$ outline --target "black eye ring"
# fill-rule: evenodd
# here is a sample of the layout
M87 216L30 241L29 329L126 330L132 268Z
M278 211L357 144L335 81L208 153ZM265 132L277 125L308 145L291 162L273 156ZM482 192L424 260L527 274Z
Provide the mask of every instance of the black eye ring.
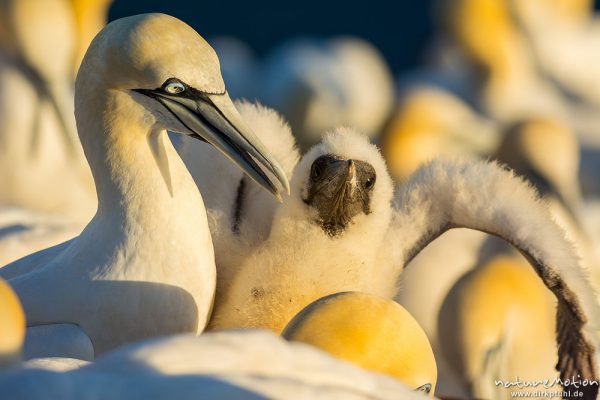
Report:
M367 178L364 185L367 190L371 190L374 186L375 185L376 177L374 176L370 176L372 177Z

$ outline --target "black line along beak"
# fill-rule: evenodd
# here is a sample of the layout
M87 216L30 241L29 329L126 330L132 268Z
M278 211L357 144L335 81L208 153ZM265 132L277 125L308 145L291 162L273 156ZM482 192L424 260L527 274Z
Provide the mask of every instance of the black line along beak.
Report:
M215 147L236 164L248 175L259 184L269 191L281 202L281 197L278 189L264 171L259 167L258 162L277 179L288 194L290 190L288 181L282 169L278 163L244 121L226 92L218 94L209 94L198 91L192 88L187 88L184 92L176 94L170 94L163 90L133 89L137 92L153 98L162 104L189 132L180 132L207 142Z

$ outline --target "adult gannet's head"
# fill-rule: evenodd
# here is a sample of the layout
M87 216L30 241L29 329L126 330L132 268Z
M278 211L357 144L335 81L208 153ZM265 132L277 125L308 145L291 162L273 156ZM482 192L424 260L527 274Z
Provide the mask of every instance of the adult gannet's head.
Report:
M288 183L282 170L238 113L227 93L220 73L218 58L209 44L190 27L176 18L161 14L146 14L121 19L108 24L94 39L84 58L76 80L76 114L78 125L85 119L84 113L89 112L102 97L119 96L123 102L113 106L122 108L113 111L130 115L151 132L168 130L208 142L227 156L256 181L277 196L280 192L258 165L257 161L275 176L287 191ZM87 133L80 126L79 133L85 148L94 145L86 137Z
M388 220L392 192L392 183L384 161L378 149L370 143L367 137L347 128L339 128L324 136L322 141L305 154L295 169L292 179L294 197L301 207L309 213L309 218L320 226L328 235L335 237L342 234L351 225L357 222L360 218L379 219Z
M408 386L433 396L437 378L437 368L432 348L425 333L412 316L403 307L391 300L368 294L353 292L343 292L324 297L310 304L294 317L284 329L282 336L288 340L307 343L335 356L366 369L395 377Z
M579 223L578 211L582 203L578 177L579 163L579 145L576 137L569 127L559 120L548 118L536 118L520 122L511 127L505 135L497 154L498 161L506 164L518 173L531 181L542 196L553 196L561 203L575 222Z
M13 290L4 280L0 279L0 368L7 367L13 365L20 360L21 350L25 335L25 317L21 304Z
M499 74L501 79L514 58L527 57L527 51L523 46L521 34L516 27L506 0L460 0L454 1L440 0L438 14L442 24L462 51L478 66L486 78L491 74Z
M397 182L405 182L418 167L439 156L456 157L472 156L476 154L486 153L497 147L497 140L491 125L476 115L463 101L446 91L427 87L418 87L405 93L396 111L385 129L382 142L382 150L392 176Z

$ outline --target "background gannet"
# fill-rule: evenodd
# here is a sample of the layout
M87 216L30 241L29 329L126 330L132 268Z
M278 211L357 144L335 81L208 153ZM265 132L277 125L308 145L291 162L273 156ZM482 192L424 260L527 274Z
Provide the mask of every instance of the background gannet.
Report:
M541 195L555 221L563 228L568 239L573 243L582 266L587 269L593 285L597 287L597 271L598 261L596 240L582 209L583 204L577 182L579 149L576 137L561 121L546 117L527 120L513 125L503 135L503 139L494 157L528 180ZM412 313L429 336L438 363L440 375L438 387L442 396L463 397L468 393L461 393L464 386L453 369L447 368L445 357L439 347L438 333L453 329L454 324L448 320L448 326L440 327L438 321L441 306L452 287L462 275L493 256L506 254L506 246L495 238L491 238L478 232L457 230L446 234L425 249L411 262L411 266L401 277L400 290L395 298ZM435 273L436 280L429 279ZM441 263L445 268L438 268Z
M433 396L437 377L437 370L434 355L426 335L415 320L403 307L389 299L357 292L347 292L330 295L317 300L306 307L288 323L281 335L288 340L307 343L339 358L372 371L395 377L409 387Z
M28 331L43 328L47 330L37 341L60 337L62 332L77 328L83 340L89 337L93 346L92 353L98 354L124 343L148 337L180 332L201 332L206 324L214 296L215 274L213 250L202 199L190 175L166 136L166 129L202 139L214 145L269 191L278 196L278 190L256 163L261 164L287 188L287 182L280 168L239 116L225 90L214 51L192 28L172 17L160 14L148 14L121 19L108 25L94 39L83 61L77 77L75 91L75 112L80 138L95 179L99 210L80 235L73 240L33 254L1 269L0 275L25 272L9 280L23 304L27 319Z
M76 50L73 59L73 65L75 76L90 43L97 33L106 25L108 17L108 12L113 0L70 0L73 8L75 20L76 39Z
M380 144L391 174L395 181L400 183L406 181L418 167L439 156L449 157L486 155L492 153L498 145L499 136L497 126L491 121L478 114L467 104L458 97L445 90L429 86L423 85L404 91L398 105L381 137Z
M148 399L197 399L199 395L212 399L262 399L267 398L294 399L389 400L395 399L420 400L429 398L391 378L369 372L340 361L307 345L287 342L271 333L251 330L239 330L230 332L208 333L197 337L193 335L177 335L128 345L107 354L89 365L63 373L29 368L14 370L0 375L0 387L4 396L26 400L37 400L50 395L66 400L91 399L137 400Z
M536 70L534 61L511 17L510 11L506 0L461 0L457 1L441 1L438 11L442 26L469 63L474 66L480 77L472 98L487 114L500 121L508 123L525 118L532 114L568 117L568 111L556 88L540 77Z
M96 199L91 175L76 134L73 113L73 67L78 68L83 53L79 56L75 52L85 52L92 37L106 22L106 9L109 3L105 0L45 0L5 0L0 3L0 18L2 26L0 36L0 266L31 253L72 238L80 232L96 210Z
M16 295L9 285L2 279L0 279L0 370L16 364L21 360L21 348L24 340L25 332L25 317L20 303Z
M523 252L542 279L558 299L557 312L560 367L561 376L571 376L573 365L581 376L596 376L593 358L594 339L584 327L590 318L593 329L597 305L591 288L570 245L532 189L509 172L492 163L476 162L433 162L417 171L392 199L392 184L381 155L364 137L348 129L339 129L305 154L295 169L291 182L292 195L276 210L268 239L248 252L230 252L225 259L217 259L218 271L225 270L229 281L219 283L214 311L210 324L211 328L240 327L264 327L280 332L289 320L306 305L323 296L342 291L360 291L393 298L397 291L396 281L402 270L426 245L450 228L466 227L499 236ZM572 343L579 343L573 352Z
M77 137L73 116L72 71L75 43L73 12L68 0L39 1L35 0L3 0L0 4L0 16L2 27L0 38L0 177L0 203L9 206L23 207L38 212L49 212L73 219L86 221L92 216L96 206L92 178Z
M20 302L13 290L1 277L0 280L0 373L10 368L33 368L64 371L77 368L85 364L86 362L78 359L56 358L47 358L31 360L26 362L21 362L22 358L27 357L25 349L25 355L23 355L23 347L25 336L25 316Z
M289 121L300 147L305 151L313 144L318 143L323 132L341 125L354 126L372 136L378 134L391 110L394 99L392 76L382 56L372 45L358 38L346 37L339 37L328 41L301 39L287 42L270 53L265 62L260 99L267 105L281 112Z
M542 284L538 277L521 257L497 256L464 275L450 291L440 311L439 338L441 348L455 373L460 376L468 391L469 397L502 399L511 397L511 390L495 385L496 380L513 381L517 376L522 381L534 382L554 379L557 375L554 369L556 362L555 323L555 300L551 294ZM540 387L529 387L523 391L539 391Z

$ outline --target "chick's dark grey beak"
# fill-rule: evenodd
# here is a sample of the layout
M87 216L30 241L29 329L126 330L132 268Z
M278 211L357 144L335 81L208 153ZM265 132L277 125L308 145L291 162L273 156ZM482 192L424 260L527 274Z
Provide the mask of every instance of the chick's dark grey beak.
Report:
M369 164L363 161L346 159L333 155L323 155L315 160L311 167L308 191L308 195L303 201L318 212L317 222L332 238L342 233L352 221L354 217L361 213L369 214L371 196L375 183L376 176L374 168Z

